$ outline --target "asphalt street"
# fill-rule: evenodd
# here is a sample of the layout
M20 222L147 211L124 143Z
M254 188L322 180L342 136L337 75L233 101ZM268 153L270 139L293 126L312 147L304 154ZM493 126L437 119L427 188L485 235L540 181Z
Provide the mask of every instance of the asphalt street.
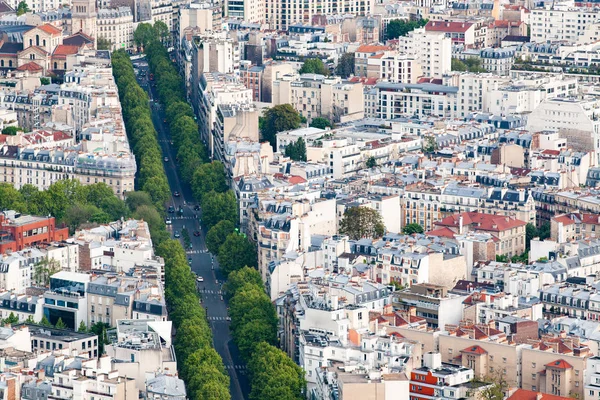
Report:
M208 319L213 335L214 348L221 356L230 377L230 391L232 400L243 400L249 391L246 367L241 361L238 350L231 338L229 327L230 322L227 313L227 302L222 293L222 286L225 282L225 277L221 272L215 256L208 253L205 243L205 230L201 222L201 210L195 211L196 205L190 187L181 181L176 166L176 155L177 151L171 144L169 130L164 118L163 110L158 103L158 95L149 78L149 74L145 60L134 60L134 65L139 72L138 81L149 94L151 100L152 116L154 124L163 153L165 169L172 194L178 191L179 197L172 196L168 205L172 205L176 212L167 214L173 222L166 226L173 238L176 231L180 233L185 227L189 233L192 249L186 249L187 256L191 261L191 269L199 277L203 277L203 282L196 282L201 298L202 305L206 308ZM183 210L183 214L178 213L181 206ZM199 236L195 236L193 232L199 232Z

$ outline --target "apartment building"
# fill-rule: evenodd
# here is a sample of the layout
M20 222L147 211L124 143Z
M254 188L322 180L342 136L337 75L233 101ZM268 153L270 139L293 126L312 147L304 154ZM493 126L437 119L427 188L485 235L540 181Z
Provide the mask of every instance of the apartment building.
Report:
M217 107L217 116L212 135L213 155L214 159L220 161L226 166L225 169L228 174L230 179L232 179L236 163L231 151L233 143L245 142L258 144L259 140L259 111L253 104L243 103L241 104L219 104Z
M366 77L367 75L368 60L373 57L380 56L391 50L391 48L387 46L377 45L372 45L368 44L359 46L355 51L354 55L355 59L355 75L359 77Z
M0 213L0 253L4 254L8 251L15 252L40 244L66 240L68 237L68 228L56 228L55 217L40 217L25 215L11 210Z
M504 77L497 74L473 74L467 73L458 76L458 85L459 89L457 97L457 105L458 115L462 117L466 117L470 114L481 111L486 111L490 102L492 94L497 90L498 86L511 82L508 77Z
M367 78L381 79L386 81L398 83L417 83L417 80L422 76L421 67L417 60L412 56L402 53L384 52L386 53L376 55L369 58L367 64Z
M252 103L253 99L252 89L248 89L236 78L232 76L218 73L205 73L201 75L200 84L200 89L198 106L198 111L200 115L199 121L204 122L200 124L200 134L207 144L208 150L211 157L215 155L217 146L215 133L213 128L217 122L218 116L218 106L222 104L234 106L247 107Z
M490 233L498 240L496 244L496 253L499 255L505 255L509 257L522 254L525 250L525 227L527 223L510 216L500 216L475 212L463 212L465 213L451 215L435 223L437 229L447 228L454 233L479 232Z
M424 28L426 32L436 32L443 33L446 37L450 39L453 45L461 45L467 48L480 47L485 43L476 34L476 24L469 22L441 21L429 21Z
M399 42L398 47L400 51L415 58L417 65L420 65L421 73L424 77L435 78L441 78L451 71L452 45L452 39L446 36L444 32L429 31L424 28L418 28L407 34L406 36L398 38Z
M103 276L93 276L88 285L87 293L88 301L88 313L89 323L103 322L111 326L116 326L118 320L125 319L150 319L160 321L166 320L167 314L166 306L161 287L138 278L130 278L113 274L107 274Z
M41 321L43 317L43 307L44 301L42 296L29 295L25 294L17 294L13 292L3 291L0 294L0 317L4 319L8 318L11 314L19 319L19 321L25 321L31 318L36 323Z
M339 77L327 77L315 74L304 74L300 75L285 75L279 80L273 82L272 97L273 105L290 104L303 116L310 122L313 118L324 117L335 123L344 122L360 119L364 117L363 87L360 82L352 82L343 80Z
M25 324L15 325L15 327L24 327L28 328L31 338L31 351L35 353L41 353L51 351L67 351L67 354L76 354L83 357L96 360L99 356L98 349L98 335L91 333L86 333L69 330L30 324Z
M158 371L177 371L175 354L171 339L172 321L163 321L126 319L117 321L116 327L107 333L110 344L106 345L106 353L112 360L112 368L122 376L126 376L135 380L136 389L141 390L146 390L146 374Z
M86 274L61 271L50 277L50 289L44 293L44 315L54 326L60 317L68 329L77 330L82 322L89 326L86 290L91 279L91 275Z
M411 315L425 319L429 328L443 330L449 325L457 325L462 319L463 303L468 296L449 293L446 287L425 283L414 284L408 289L403 290L394 293L393 300L394 308L406 312Z
M593 24L597 17L597 11L589 8L560 8L556 9L548 7L544 8L536 8L532 10L529 17L531 30L531 42L541 43L563 41L574 43L578 42L578 37L583 34L587 26Z
M297 0L267 0L264 9L266 18L256 22L266 22L273 30L287 30L290 25L301 23L311 23L314 16L318 14L326 15L349 14L356 16L364 16L372 14L375 6L375 1L371 0L364 1L360 0L333 0L320 3L307 3Z
M448 86L430 83L409 84L380 82L370 91L365 92L366 97L372 96L372 102L376 105L371 109L372 113L367 112L365 116L390 120L403 117L415 116L419 118L434 116L452 118L457 115L457 95L460 88L453 86Z
M570 213L552 217L550 221L551 227L551 239L561 243L588 238L593 238L597 236L596 231L600 232L600 217L598 214L580 213Z
M119 7L115 8L107 9L102 8L97 11L97 29L98 37L110 41L110 50L128 49L133 47L133 23L134 19L131 8L127 7Z
M260 24L265 22L268 17L266 14L266 9L267 5L265 1L252 0L248 1L230 0L224 1L224 15L230 18L238 19L250 23L256 23Z
M596 161L600 152L600 142L599 133L600 119L596 112L600 103L599 99L591 97L583 98L551 98L544 101L530 114L527 124L527 130L535 132L553 130L557 130L562 137L567 137L570 145L574 150L584 151L592 149L596 152Z

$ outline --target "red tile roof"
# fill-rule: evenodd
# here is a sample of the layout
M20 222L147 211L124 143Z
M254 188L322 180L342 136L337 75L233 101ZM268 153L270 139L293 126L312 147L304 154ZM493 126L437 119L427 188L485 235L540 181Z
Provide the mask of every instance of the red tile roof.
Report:
M56 47L54 51L53 56L64 56L76 54L79 52L79 47L74 45L65 45L61 44Z
M459 220L462 215L464 226L470 226L473 231L483 231L498 232L518 227L525 226L527 223L513 217L490 214L475 212L465 212L449 216L435 223L436 226L443 227L450 227L459 228Z
M427 235L433 236L440 237L454 238L455 232L454 232L450 229L446 227L442 227L442 228L437 229L427 232Z
M522 23L523 22L519 21L499 20L497 20L490 24L490 27L497 28L507 28L511 26L516 27L521 25Z
M574 367L573 366L564 360L560 359L553 362L549 363L545 365L547 367L561 369L571 369Z
M481 354L487 354L487 351L479 346L475 345L462 350L461 349L461 353L467 353L483 355Z
M357 48L355 52L358 53L374 53L386 51L391 50L388 46L378 45L363 45Z
M62 30L61 30L50 24L45 24L37 27L38 28L47 33L51 35L57 35L62 33Z
M519 389L514 392L511 396L506 399L509 400L566 400L570 398L564 397L546 394L541 393L533 391L523 389ZM538 399L538 394L540 396Z
M34 72L41 71L44 69L33 61L22 65L17 68L17 71L27 71Z
M296 175L292 175L288 180L289 183L292 184L299 184L307 182L306 179Z
M447 32L464 33L468 31L473 25L472 23L462 22L433 21L429 21L425 26L425 31Z
M562 216L553 217L552 219L558 223L562 223L564 225L570 225L575 224L575 221L568 216L566 215L560 215Z

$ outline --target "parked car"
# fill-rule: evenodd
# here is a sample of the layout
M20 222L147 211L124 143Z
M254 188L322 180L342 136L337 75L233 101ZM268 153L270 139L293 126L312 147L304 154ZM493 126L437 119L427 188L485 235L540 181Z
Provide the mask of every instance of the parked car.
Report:
M190 257L188 257L188 264L191 265L192 263L192 258Z
M204 280L204 278L200 276L198 276L197 279L198 282L203 282Z
M164 162L168 162L169 160L169 158L168 157L164 157Z
M174 197L179 197L180 195L181 194L177 191L176 190L173 194Z
M180 234L179 231L175 231L174 233L174 237L176 238L180 238Z
M167 225L171 225L172 223L172 222L171 218L167 218L165 221L165 222Z
M170 205L172 206L169 206L168 211L170 213L174 213L175 211L175 210L174 206Z
M200 236L201 232L200 234L200 231L194 231L193 235L197 237Z
M194 209L195 211L199 211L200 209L200 205L196 204L194 207Z

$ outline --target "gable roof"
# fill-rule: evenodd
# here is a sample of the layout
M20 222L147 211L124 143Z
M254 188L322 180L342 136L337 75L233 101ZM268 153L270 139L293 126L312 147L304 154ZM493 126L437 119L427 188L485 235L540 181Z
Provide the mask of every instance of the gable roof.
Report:
M36 63L32 61L18 67L17 70L20 71L27 71L34 72L41 71L44 69Z
M93 44L95 40L88 35L80 31L74 34L63 39L63 43L64 45L68 45L81 46L87 44Z
M23 50L23 43L6 42L5 44L4 42L0 48L0 53L5 54L12 54L16 55L19 52Z
M527 223L513 217L475 212L463 212L463 213L451 215L435 223L436 226L441 227L450 227L459 228L460 224L460 218L462 217L462 222L464 226L471 226L471 229L475 231L485 231L498 232L518 227L525 226Z
M37 53L45 56L49 54L46 50L41 47L37 46L32 46L28 47L19 52L20 53L24 53L37 52Z
M360 53L373 53L391 50L392 49L387 46L379 45L362 45L357 48L355 52Z
M69 55L76 54L79 52L79 46L71 45L66 45L62 44L57 46L54 51L53 56L65 56Z
M486 350L479 346L475 345L462 350L461 349L461 353L467 353L481 355L489 353Z
M425 26L425 30L428 31L445 32L449 32L464 33L470 29L473 25L472 23L464 22L459 22L437 21L429 21Z
M46 24L35 27L45 32L46 33L54 36L62 33L62 30L61 30L50 24Z
M545 365L547 367L559 369L571 369L574 367L573 366L564 360L562 359L551 362Z
M11 13L15 11L11 6L4 1L0 1L0 13Z
M545 394L538 392L522 389L517 389L512 395L507 398L507 400L566 400L570 398L564 397L547 394Z

